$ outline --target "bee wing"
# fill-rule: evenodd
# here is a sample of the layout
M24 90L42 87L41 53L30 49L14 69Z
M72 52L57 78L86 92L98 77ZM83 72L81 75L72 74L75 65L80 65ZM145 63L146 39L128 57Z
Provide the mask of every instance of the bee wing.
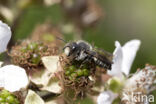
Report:
M104 54L98 53L97 52L97 56L100 61L101 59L101 61L111 65L113 62L112 61L112 57L110 57Z
M107 64L107 65L111 65L113 63L111 57L110 59L110 55L112 58L112 55L110 54L107 56L105 53L97 51L93 50L95 51L87 51L87 54L89 54L94 57L95 57L99 60ZM109 56L109 57L108 58L108 56Z
M96 48L92 49L99 54L101 56L105 56L108 60L112 61L113 57L113 54L109 52L104 50L105 49Z

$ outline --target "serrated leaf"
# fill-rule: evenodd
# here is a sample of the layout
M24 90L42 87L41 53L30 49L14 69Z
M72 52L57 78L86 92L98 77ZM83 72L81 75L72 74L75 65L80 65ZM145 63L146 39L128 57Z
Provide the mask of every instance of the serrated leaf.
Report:
M57 70L60 68L58 68L59 64L59 56L45 56L47 57L42 57L42 61L44 65L47 69L49 71L54 74L55 73L56 73L61 70Z
M62 88L59 84L59 79L57 78L51 78L51 79L48 84L49 85L47 85L42 88L41 89L41 90L45 90L50 92L58 94L62 92Z
M41 90L45 90L53 93L57 93L57 94L61 93L62 89L60 85L59 84L60 80L59 79L59 75L60 67L59 60L59 56L45 56L47 57L42 57L42 61L46 69L42 70L39 71L33 74L30 78L30 80L34 83L38 85L42 85L43 87L42 86Z
M33 91L31 90L29 90L25 100L25 103L23 104L45 104L45 103L42 98Z
M50 74L51 74L48 70L44 69L39 71L38 71L34 73L30 76L30 80L37 85L47 85L51 77Z

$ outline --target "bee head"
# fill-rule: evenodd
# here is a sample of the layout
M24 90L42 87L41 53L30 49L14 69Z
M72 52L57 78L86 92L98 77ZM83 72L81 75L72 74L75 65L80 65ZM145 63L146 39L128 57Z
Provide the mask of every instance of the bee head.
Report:
M64 52L67 56L71 56L75 51L78 45L77 46L76 42L71 42L73 43L69 43L63 48Z

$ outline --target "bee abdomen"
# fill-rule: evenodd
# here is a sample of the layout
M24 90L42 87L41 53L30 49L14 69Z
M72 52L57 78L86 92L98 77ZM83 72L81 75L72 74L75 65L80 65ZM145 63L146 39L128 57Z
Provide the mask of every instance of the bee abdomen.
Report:
M94 58L95 64L100 67L105 68L109 70L111 70L111 63L105 62L104 62L100 60L95 57Z

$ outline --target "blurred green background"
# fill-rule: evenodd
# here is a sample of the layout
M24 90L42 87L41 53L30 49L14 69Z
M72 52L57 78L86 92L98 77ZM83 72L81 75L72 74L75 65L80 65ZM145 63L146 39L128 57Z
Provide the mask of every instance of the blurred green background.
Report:
M132 72L134 72L137 68L141 67L142 69L146 63L155 64L156 60L155 54L156 52L156 47L155 49L156 41L156 5L156 1L154 0L115 0L99 0L99 1L103 8L106 13L105 19L102 22L97 29L98 30L89 31L85 37L85 39L92 41L95 41L96 44L101 47L112 52L114 48L114 41L117 40L121 42L123 44L127 41L133 39L140 39L142 43L139 51L135 60L132 68Z
M82 34L82 39L89 41L90 43L94 43L95 45L108 51L113 52L115 47L114 43L117 39L122 45L126 42L132 39L140 39L142 43L139 51L138 52L132 68L131 72L135 72L137 68L143 68L146 63L153 64L153 66L156 62L156 55L155 57L156 51L156 14L156 0L96 0L98 4L102 9L104 15L100 21L96 26L84 28L81 30ZM17 40L24 39L29 36L32 32L36 25L44 23L48 20L55 26L61 27L63 25L72 24L72 22L65 18L65 14L60 4L57 3L52 5L45 5L47 0L0 0L0 19L8 23L12 26L13 36L11 44L16 42ZM66 40L72 40L75 34L74 31L70 33L64 34ZM8 8L8 14L15 18L9 18L3 14L3 10L2 6ZM54 1L56 0L49 0Z

